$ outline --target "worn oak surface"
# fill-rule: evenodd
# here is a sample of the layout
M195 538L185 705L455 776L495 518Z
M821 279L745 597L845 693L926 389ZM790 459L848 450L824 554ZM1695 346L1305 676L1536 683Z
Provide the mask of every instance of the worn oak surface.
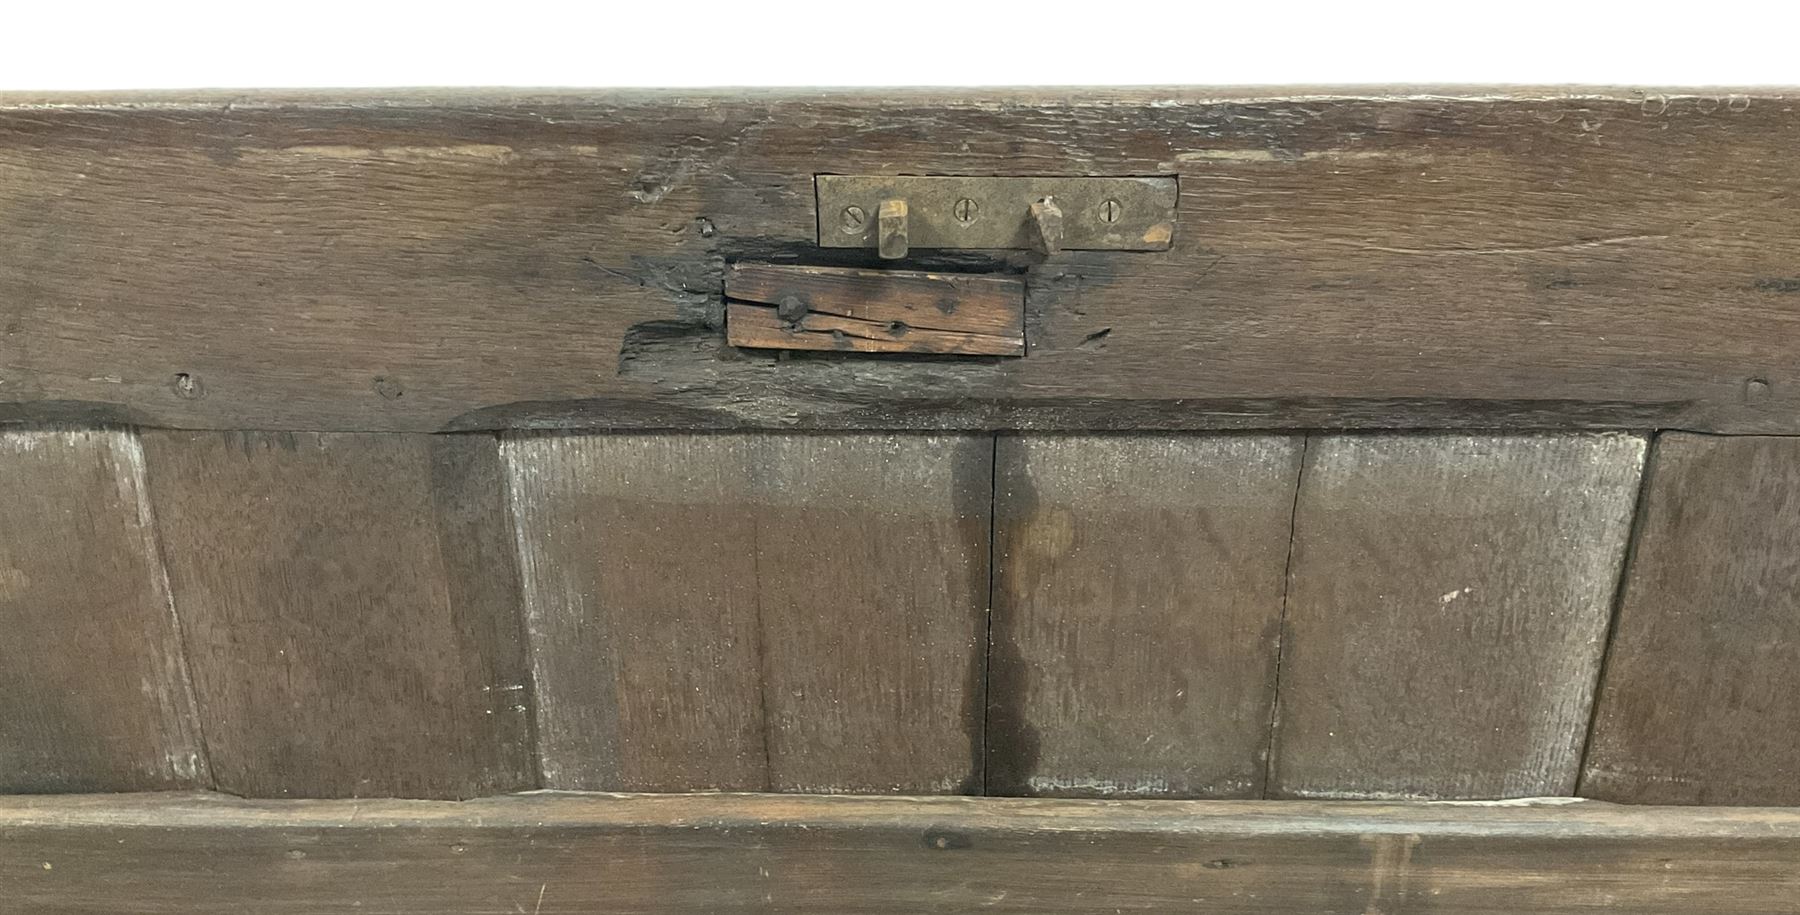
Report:
M1790 785L1795 762L1790 508L1800 457L1789 439L1666 435L1652 469L1609 662L1601 657L1644 445L1636 435L1247 436L675 434L599 436L313 434L44 431L0 434L0 793L209 787L255 796L463 797L525 787L806 792L1479 797L1580 793L1630 802L1800 804ZM1574 783L1599 677L1604 687L1581 787Z
M1023 356L1024 338L1019 332L1007 337L930 327L915 327L901 321L879 322L824 313L807 313L791 323L780 318L775 308L734 301L727 304L729 339L734 346L758 349L931 355L938 356Z
M1623 435L1548 436L1317 436L1310 439L1296 507L1269 790L1279 797L1515 797L1574 793L1593 694L1637 494L1645 447L1643 438Z
M608 436L511 438L503 444L517 528L536 695L539 748L545 784L549 788L612 790L762 790L769 787L753 513L741 510L751 471L742 439L701 436Z
M990 439L953 436L636 435L593 437L532 436L508 440L505 446L523 559L546 787L610 790L761 789L790 791L935 793L979 790L992 472Z
M1710 804L1800 804L1800 564L1800 439L1664 435L1656 443L1636 545L1603 682L1582 791L1584 795L1635 803Z
M1800 383L1788 358L1800 337L1800 231L1790 216L1800 177L1789 154L1800 113L1784 91L1106 89L1002 91L471 93L5 97L0 114L0 418L119 421L188 428L378 431L570 426L622 428L866 428L1669 427L1740 432L1800 432ZM1178 226L1169 252L932 254L897 265L1022 275L1028 286L1026 359L911 359L829 354L784 360L727 346L721 324L724 267L735 260L876 267L872 252L818 250L813 176L828 174L1176 175L1181 189Z
M737 263L726 271L727 339L733 346L809 350L1011 356L1024 356L1024 280L1008 276Z
M0 432L0 792L122 791L210 786L188 677L145 489L143 456L135 437L118 431Z
M252 796L466 797L535 786L529 734L529 692L497 442L490 436L443 437L375 435L161 433L144 435L150 491L166 553L173 600L185 626L201 719L219 789Z
M583 796L540 794L451 804L413 801L259 802L191 795L0 799L0 894L14 910L53 915L352 911L389 914L688 912L844 913L1201 911L1221 915L1424 913L1431 915L1616 912L1637 915L1771 915L1791 912L1800 890L1800 812L1768 809L1625 808L1595 803L1506 807L1366 803L774 797L765 795Z
M1261 797L1274 689L1276 643L1302 439L1296 436L1093 437L1005 436L998 443L996 477L996 583L993 614L987 783L989 793L1072 796Z

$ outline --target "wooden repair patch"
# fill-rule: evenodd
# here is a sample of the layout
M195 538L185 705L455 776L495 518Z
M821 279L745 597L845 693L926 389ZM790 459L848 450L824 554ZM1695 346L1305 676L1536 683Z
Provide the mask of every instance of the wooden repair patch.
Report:
M728 342L739 347L891 353L1021 356L1025 353L1023 326L1024 282L1017 277L781 265L734 264L726 276Z

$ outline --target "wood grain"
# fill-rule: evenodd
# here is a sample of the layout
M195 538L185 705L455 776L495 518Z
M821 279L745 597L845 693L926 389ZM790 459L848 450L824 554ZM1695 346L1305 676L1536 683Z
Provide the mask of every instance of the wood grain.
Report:
M142 451L131 434L114 431L0 432L0 792L121 791L210 786L192 692L144 487Z
M1006 437L999 439L996 475L996 574L989 702L988 792L1065 796L1260 797L1263 792L1268 729L1273 704L1277 637L1302 439L1295 437Z
M503 441L511 499L518 529L544 783L549 788L615 790L760 790L769 786L758 619L754 512L744 510L751 470L742 440L702 436L513 437Z
M727 304L730 343L737 347L788 350L975 356L1024 356L1024 340L1021 334L1006 336L913 326L903 321L873 321L863 318L811 312L791 322L781 319L776 308L732 301Z
M1773 915L1790 912L1800 889L1800 812L1776 809L1629 808L1591 802L1507 807L1341 802L1095 801L1012 799L538 795L449 804L417 801L254 801L187 795L0 799L0 891L11 906L40 915L374 912L392 915L631 912L883 913L1197 911L1227 915L1422 913L1433 915L1612 912L1640 915Z
M1800 338L1800 236L1789 205L1800 185L1791 155L1795 96L1783 90L1341 89L934 90L845 93L697 92L6 96L0 110L0 418L122 421L177 428L424 431L544 427L897 429L1668 428L1737 432L1800 432L1800 381L1789 358ZM874 268L874 252L818 249L815 174L1176 175L1181 190L1178 223L1169 252L923 253L895 265L925 270L1024 271L1030 357L1016 360L779 360L726 345L722 325L725 264L740 261Z
M341 797L465 797L534 786L528 685L520 628L517 580L496 441L490 436L145 433L150 491L167 551L174 602L187 627L194 678L218 787L248 796Z
M1672 433L1657 438L1639 530L1598 705L1581 794L1635 803L1800 805L1800 567L1793 558L1800 553L1800 439L1712 437Z
M989 440L948 436L660 436L517 437L505 443L519 532L536 681L545 783L548 787L615 790L752 789L827 792L949 792L978 788L992 455Z
M1572 794L1575 787L1598 669L1640 480L1645 440L1627 435L1487 436L1319 436L1310 440L1298 497L1283 635L1270 787L1272 796L1476 798Z
M887 351L1011 355L1024 355L1023 313L1026 289L1023 279L1013 276L790 266L739 263L727 269L724 285L731 316L747 315L752 323L727 323L732 345L822 349L853 348L863 351L885 351L862 344L882 343ZM785 337L771 341L766 333L746 333L747 329L766 328L766 312L772 309L795 331L816 330L830 336L833 329L847 338L842 345L814 338L807 347ZM815 326L817 318L835 319L828 324ZM781 313L792 307L792 317Z

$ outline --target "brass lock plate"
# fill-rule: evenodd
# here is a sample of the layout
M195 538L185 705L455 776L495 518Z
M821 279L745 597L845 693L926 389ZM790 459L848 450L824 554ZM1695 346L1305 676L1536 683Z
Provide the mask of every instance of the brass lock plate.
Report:
M903 214L904 226L900 248L1005 249L1046 249L1042 217L1034 215L1034 204L1041 215L1047 200L1060 217L1058 236L1047 250L1167 251L1172 245L1179 188L1175 177L996 177L816 175L819 245L830 248L882 248L885 257L893 247L893 213ZM883 215L888 216L888 245L882 245Z

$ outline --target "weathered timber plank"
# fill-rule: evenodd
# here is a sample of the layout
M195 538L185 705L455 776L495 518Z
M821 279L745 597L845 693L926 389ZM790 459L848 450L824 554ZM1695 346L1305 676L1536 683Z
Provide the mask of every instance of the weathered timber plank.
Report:
M1433 915L1606 912L1658 915L1788 913L1800 891L1800 812L1776 809L1618 807L1592 802L1508 807L1327 802L1114 801L941 798L835 798L750 795L581 796L564 794L495 798L456 804L415 801L252 801L188 795L0 799L0 892L11 906L42 915L361 911L391 914L689 912L847 913L1200 911L1222 915L1425 913Z
M735 264L726 271L724 291L727 299L778 307L791 298L807 311L885 324L899 322L916 328L1022 339L1026 286L1022 277L760 264Z
M614 790L750 789L927 793L978 789L992 454L989 439L951 436L619 436L510 437L504 444L519 532L539 713L542 766L546 787Z
M550 788L619 790L761 790L768 785L752 514L731 498L747 494L750 469L736 439L689 436L508 437L502 444L519 539L544 784Z
M1317 436L1310 440L1298 496L1283 635L1270 793L1287 797L1508 797L1571 794L1575 787L1597 674L1640 480L1645 440L1626 435L1476 436Z
M177 623L173 613L144 488L142 451L131 434L113 431L0 432L0 792L124 791L205 786L210 784Z
M426 431L561 426L662 428L867 428L1672 427L1735 432L1800 432L1800 383L1788 358L1800 340L1800 233L1789 212L1800 178L1789 152L1798 115L1786 91L1480 90L1239 91L1110 89L832 93L610 93L6 98L0 112L0 418L116 420L186 428ZM876 267L871 252L817 249L815 174L1177 175L1182 203L1169 252L928 254L901 262L910 268L1026 272L1028 358L1014 360L779 358L727 346L721 324L725 264L738 260Z
M996 461L996 583L991 641L987 773L988 793L1073 796L1260 797L1263 792L1279 623L1301 446L1300 437L1005 437L999 440Z
M909 353L933 355L1018 356L1025 354L1023 336L1001 337L988 334L914 327L894 322L873 322L867 319L812 312L790 322L780 318L776 308L732 301L726 306L730 341L733 346L751 348L872 353Z
M166 552L174 602L187 628L193 674L217 785L248 796L360 796L465 797L535 786L527 678L513 547L496 440L491 436L144 433L150 490Z
M1658 437L1648 475L1643 512L1600 693L1593 738L1581 789L1583 795L1636 803L1800 805L1800 567L1794 560L1800 553L1800 438L1726 438L1671 434Z

